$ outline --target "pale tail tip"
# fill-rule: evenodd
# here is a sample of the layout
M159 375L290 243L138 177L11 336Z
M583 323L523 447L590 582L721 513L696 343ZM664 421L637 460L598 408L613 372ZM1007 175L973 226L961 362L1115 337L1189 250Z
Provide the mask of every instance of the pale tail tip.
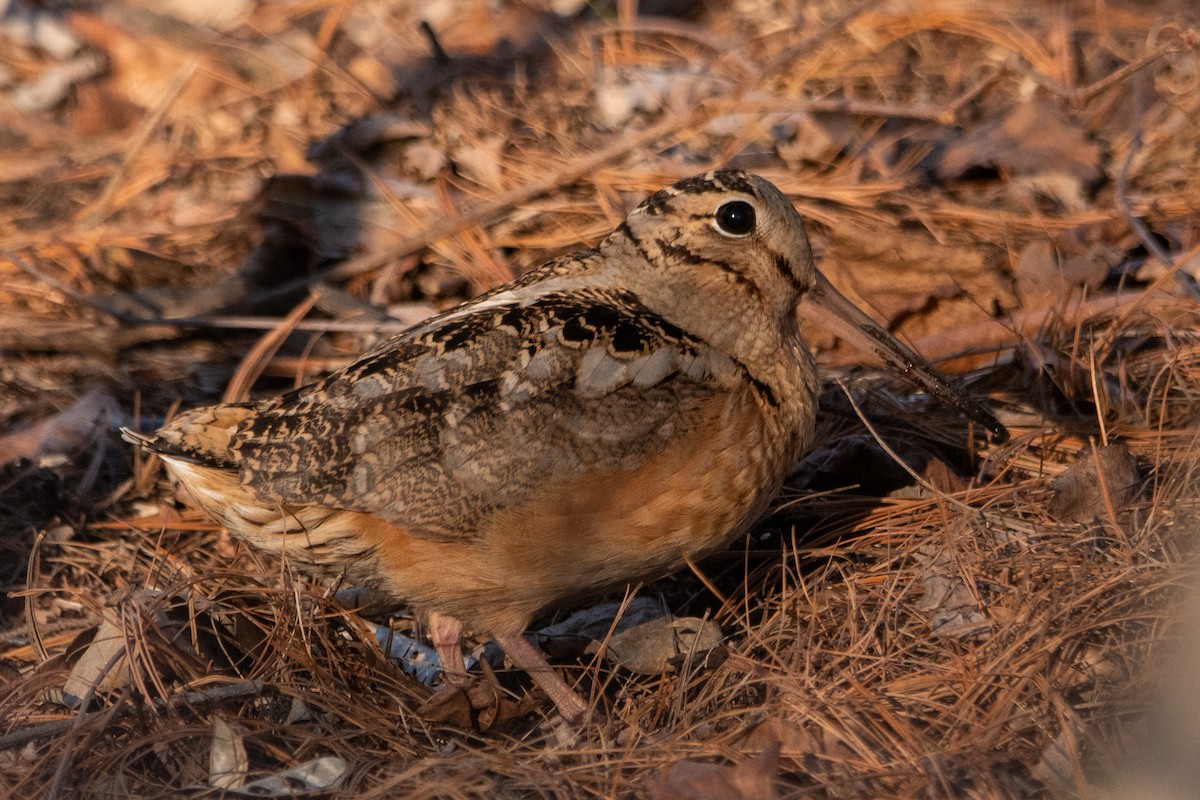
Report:
M130 443L146 449L152 449L151 445L154 440L154 437L143 434L126 427L121 427L120 432L123 439Z

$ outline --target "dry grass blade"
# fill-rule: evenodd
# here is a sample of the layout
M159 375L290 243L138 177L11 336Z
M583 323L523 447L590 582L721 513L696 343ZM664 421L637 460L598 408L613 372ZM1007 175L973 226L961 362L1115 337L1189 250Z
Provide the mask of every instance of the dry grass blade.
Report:
M299 304L275 327L260 339L248 352L231 379L222 398L224 403L242 402L249 398L251 388L268 363L300 322L312 310L319 298L319 294L311 291L307 298Z

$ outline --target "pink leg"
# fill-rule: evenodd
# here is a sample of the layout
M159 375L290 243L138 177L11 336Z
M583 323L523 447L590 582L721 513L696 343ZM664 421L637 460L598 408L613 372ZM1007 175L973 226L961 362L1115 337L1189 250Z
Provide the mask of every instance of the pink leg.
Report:
M515 665L528 673L532 679L551 699L564 719L571 724L580 724L588 714L589 707L582 697L570 687L548 663L542 653L521 634L505 636L497 636L496 641Z
M431 611L428 616L430 635L441 662L444 682L452 687L466 687L470 682L462 649L462 623L456 618Z

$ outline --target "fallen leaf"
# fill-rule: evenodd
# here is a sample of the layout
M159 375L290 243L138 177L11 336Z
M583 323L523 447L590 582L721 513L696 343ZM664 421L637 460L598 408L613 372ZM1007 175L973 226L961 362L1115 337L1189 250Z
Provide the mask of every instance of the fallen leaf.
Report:
M614 635L608 643L606 654L609 660L630 671L646 675L660 675L675 670L675 662L681 656L690 656L705 653L721 645L724 641L720 626L711 620L695 617L675 618L660 617L637 625Z
M764 720L753 728L741 742L744 747L754 749L768 749L773 746L779 746L781 757L802 763L806 772L813 774L827 771L854 758L853 753L839 736L840 729L814 723L807 725L781 717L772 716Z
M387 626L374 624L364 620L364 622L372 632L388 660L396 664L404 671L426 685L433 685L440 677L442 669L436 650ZM466 665L468 670L472 667L474 659L467 659Z
M235 85L240 81L224 61L198 49L181 47L178 43L143 30L133 30L111 19L91 14L76 12L69 19L73 32L107 57L109 70L106 80L113 95L144 109L154 108L164 97L169 95L176 80L199 64L201 68L195 71L172 104L173 112L184 113L202 108L225 85Z
M504 189L502 174L502 154L507 143L507 137L499 135L472 142L465 142L454 148L451 155L457 171L465 177L487 188L498 192Z
M602 126L610 129L622 127L637 113L655 113L664 108L681 108L695 104L714 93L720 84L710 75L695 71L668 70L641 66L612 68L604 71L602 78L594 93L596 118ZM708 133L718 136L735 135L755 119L749 116L731 115L717 118L709 122Z
M65 60L77 53L82 43L65 26L57 9L42 8L32 4L5 3L0 9L0 40L8 42L13 46L38 48L57 60Z
M404 166L413 171L422 181L430 181L444 170L449 162L447 155L440 147L424 142L416 142L405 149L403 159Z
M422 703L417 709L418 716L429 722L443 724L463 730L470 730L473 726L472 705L466 691L459 687L443 686Z
M978 636L993 627L991 621L980 605L977 592L947 546L942 544L929 544L917 551L917 559L922 565L922 596L915 606L916 610L929 615L931 631L934 635L959 639Z
M1102 176L1100 147L1085 136L1082 126L1064 114L1058 107L1040 99L1031 99L1012 108L1002 117L994 119L966 132L948 146L936 170L938 176L944 179L960 177L972 168L993 167L1011 175L1032 175L1050 173L1066 173L1082 184L1092 183Z
M953 238L940 242L925 230L870 228L847 225L839 228L830 239L822 265L831 282L854 303L888 326L904 317L899 333L914 339L928 332L912 326L917 318L951 309L944 328L957 328L989 321L993 307L1010 308L1017 304L1007 277L1002 274L1000 255L973 242L960 243ZM961 308L951 305L952 301L961 301Z
M214 717L212 721L213 738L210 750L209 765L209 785L221 789L235 789L243 785L248 771L248 760L242 732L219 717Z
M759 754L734 766L714 764L683 760L673 764L666 776L650 788L650 797L654 800L772 800L779 796L776 786L779 766L780 744L775 740Z
M299 797L316 794L324 794L337 787L347 774L349 765L344 759L333 756L325 756L304 763L276 774L255 780L233 789L226 790L229 794L246 797Z
M1025 247L1017 257L1013 265L1016 290L1024 309L1060 307L1081 287L1090 290L1099 287L1107 277L1112 267L1119 263L1124 254L1120 248L1097 237L1095 241L1089 241L1083 232L1076 231L1045 239L1037 239Z
M1140 474L1136 457L1123 445L1117 444L1087 450L1052 482L1053 495L1047 506L1048 513L1057 520L1064 522L1086 523L1107 515L1107 508L1119 512L1131 503L1138 493L1140 482Z
M11 94L11 104L17 111L28 112L42 111L55 107L65 100L73 87L100 74L104 68L104 62L94 53L89 52L79 54L67 62L51 66L43 71L36 79L19 85Z
M494 675L486 666L484 678L473 677L466 687L443 686L427 698L417 709L418 715L424 720L466 730L477 729L485 731L529 714L535 708L535 700L526 692L520 698L514 699L496 684Z
M73 667L62 689L62 704L77 709L89 692L106 692L126 684L128 680L127 659L125 655L126 639L122 628L107 619L101 623L92 640Z
M107 430L114 430L122 423L122 415L116 400L99 389L93 389L65 410L21 430L0 437L0 464L24 458L35 462L56 457L72 457L88 447Z
M799 112L779 120L772 127L776 150L782 160L795 167L805 164L829 164L850 139L848 126L837 126L838 120Z
M549 656L559 658L575 658L597 652L598 643L604 640L612 631L618 634L644 622L664 617L667 613L660 603L647 597L636 597L624 604L615 602L604 603L574 612L566 619L538 630L535 635L539 645Z
M1079 767L1081 763L1080 740L1083 725L1073 718L1063 719L1063 726L1057 735L1043 747L1039 761L1030 770L1030 775L1040 782L1055 797L1102 797L1106 793L1097 791L1098 787L1080 786L1078 781L1082 776ZM1144 795L1150 798L1157 795ZM1138 795L1127 795L1132 798Z

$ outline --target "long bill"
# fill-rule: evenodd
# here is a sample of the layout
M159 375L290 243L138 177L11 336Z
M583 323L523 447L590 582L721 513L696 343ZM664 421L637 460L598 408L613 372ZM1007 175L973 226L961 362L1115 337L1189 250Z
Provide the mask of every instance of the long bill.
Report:
M907 378L938 400L954 408L989 431L997 442L1004 442L1010 437L1007 429L991 412L975 399L942 378L926 360L904 345L862 311L836 289L818 269L814 285L804 296L804 301L811 301L815 318L833 332L859 348L875 352L887 362L901 371Z

